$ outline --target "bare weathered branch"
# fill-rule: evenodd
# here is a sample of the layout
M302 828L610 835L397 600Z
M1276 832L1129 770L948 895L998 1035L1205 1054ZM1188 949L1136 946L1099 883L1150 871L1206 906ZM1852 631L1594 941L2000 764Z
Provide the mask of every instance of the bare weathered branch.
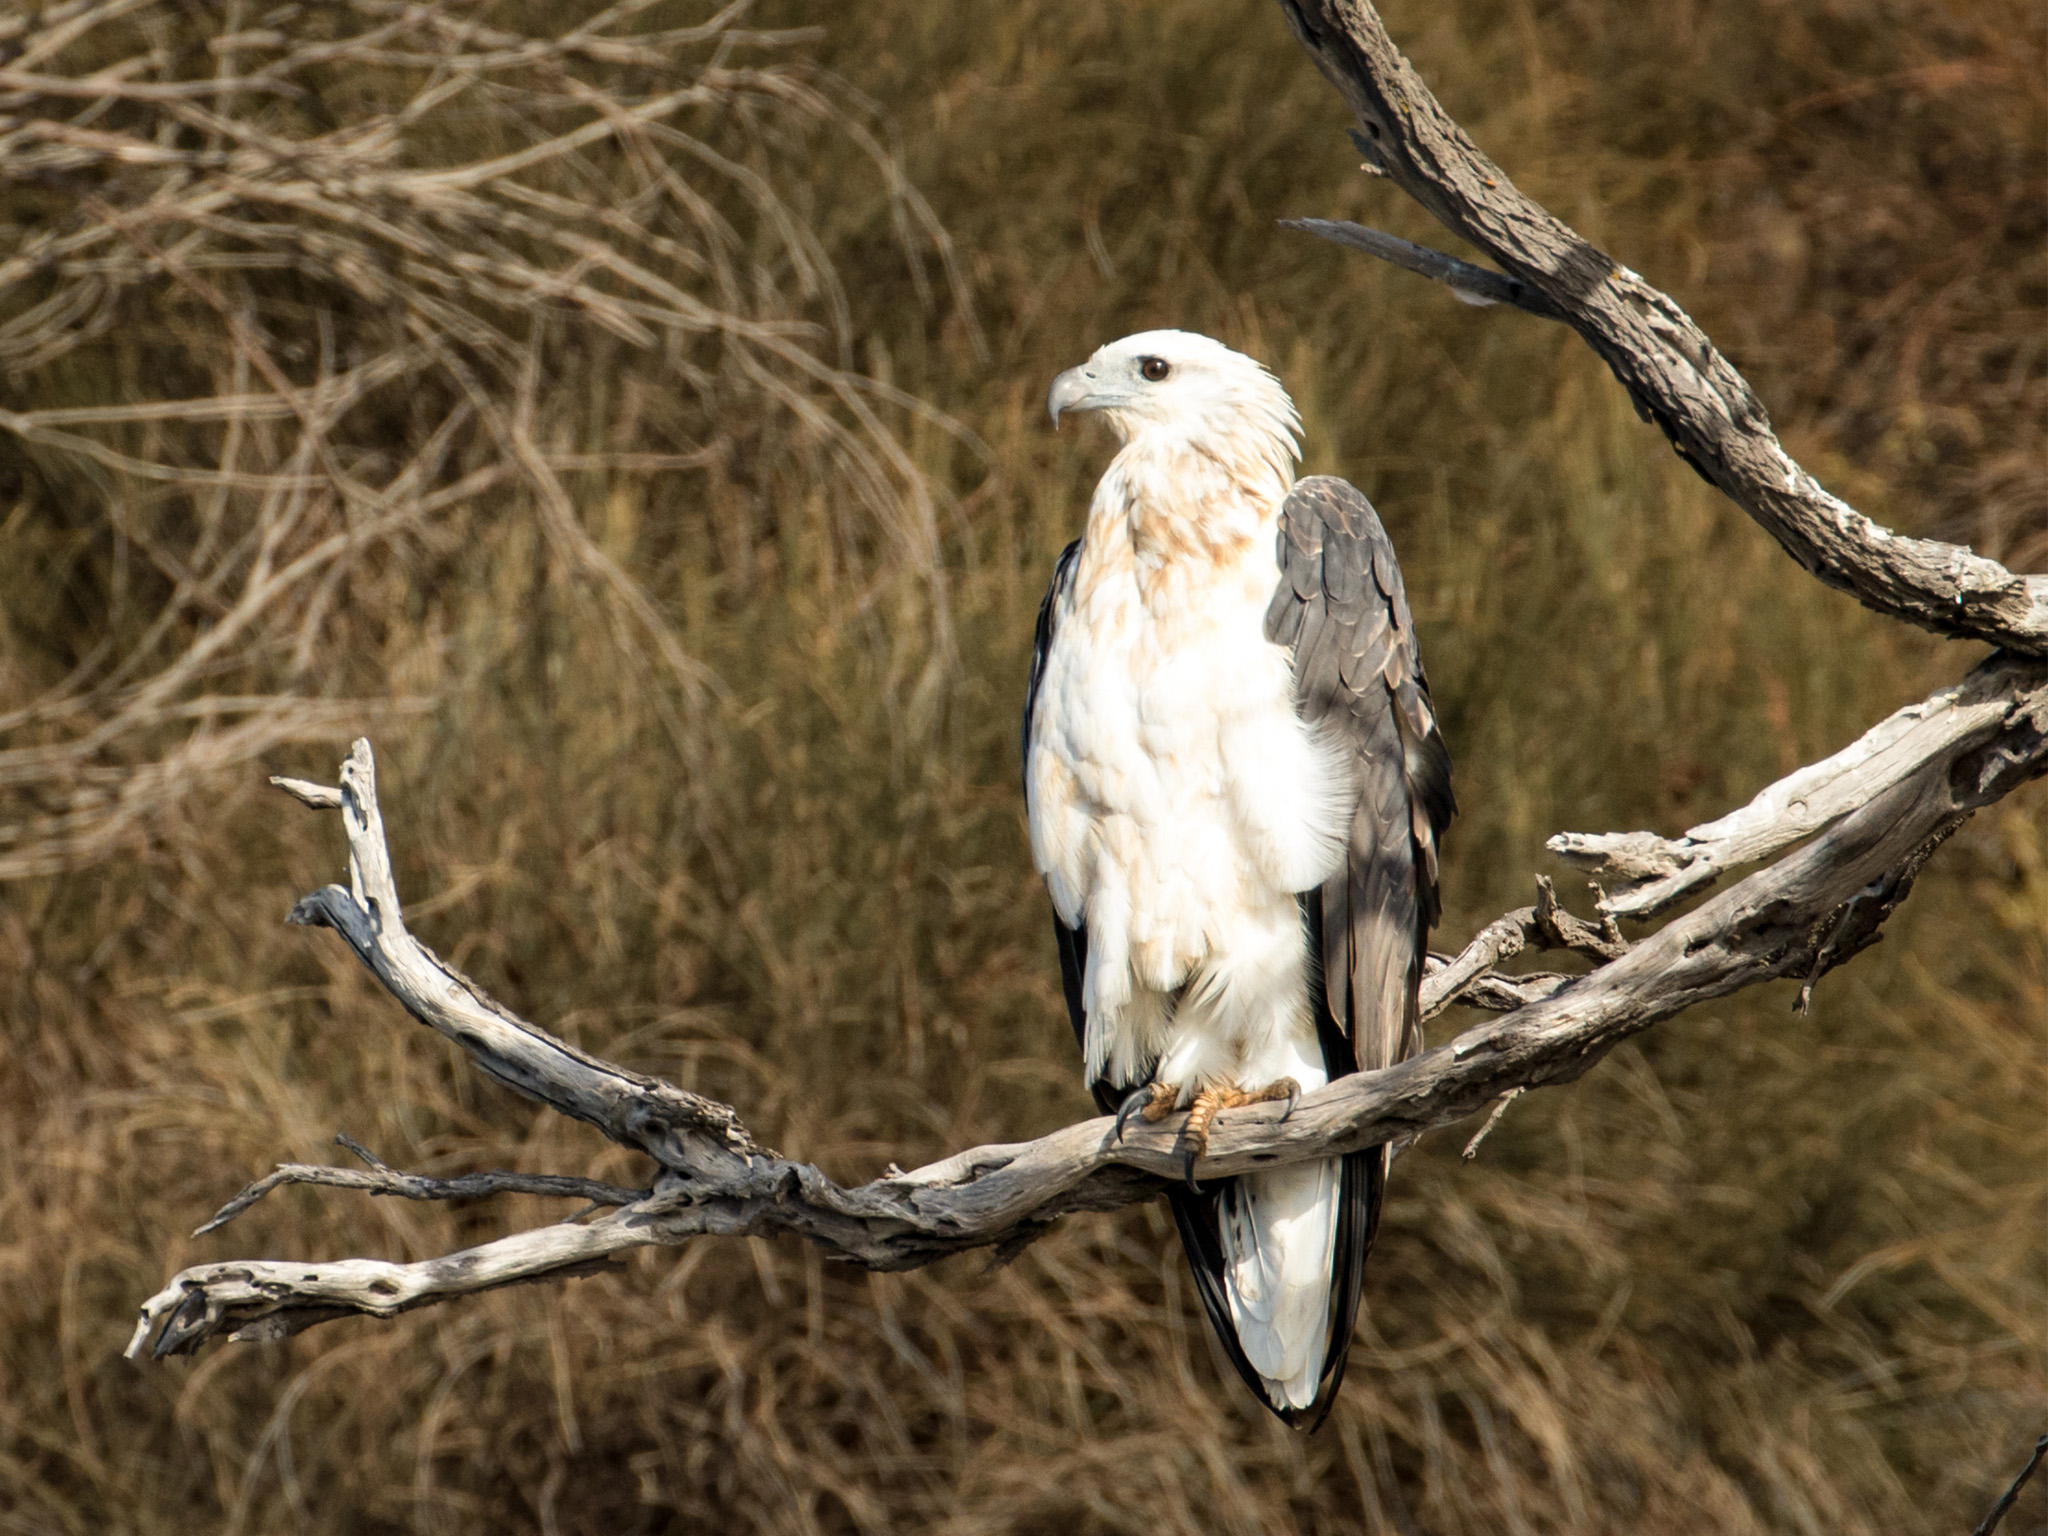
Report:
M1448 115L1391 39L1370 0L1280 0L1280 7L1305 49L1355 112L1367 162L1504 269L1487 282L1483 269L1361 226L1297 220L1301 227L1445 282L1468 298L1510 304L1569 323L1608 364L1646 421L1653 421L1692 466L1756 520L1808 571L1874 609L1944 634L1989 642L2026 655L2048 655L2048 576L2021 576L1961 545L1899 536L1830 494L1783 450L1752 387L1675 301L1599 250L1520 191Z
M341 809L342 795L338 788L282 776L272 776L268 782L312 809Z
M1481 1127L1469 1140L1461 1155L1461 1161L1470 1162L1476 1158L1481 1144L1496 1126L1512 1103L1525 1093L1527 1089L1517 1086L1502 1095Z
M703 1161L722 1173L726 1158L745 1159L761 1151L729 1107L600 1060L516 1018L411 935L404 923L376 796L374 762L368 741L358 740L342 767L338 801L348 830L351 888L329 886L300 900L287 919L295 924L332 927L416 1018L465 1049L487 1075L675 1168L693 1168ZM298 787L287 787L297 798L308 799Z
M1467 1006L1493 1012L1510 1012L1551 995L1577 978L1568 973L1546 971L1511 974L1489 973L1476 978L1455 1000Z
M1631 947L1620 933L1611 916L1604 917L1602 927L1596 928L1567 911L1558 901L1553 882L1546 876L1538 875L1538 901L1534 910L1534 925L1550 947L1578 952L1599 963L1619 959Z
M385 846L369 745L358 741L344 767L340 797L351 850L352 890L330 887L311 899L413 1016L463 1045L485 1072L651 1156L660 1168L651 1194L584 1226L551 1226L420 1265L220 1263L186 1270L147 1303L129 1352L185 1353L212 1337L275 1338L349 1312L381 1316L502 1284L578 1271L626 1248L713 1235L797 1235L868 1269L906 1269L981 1246L1014 1251L1071 1211L1114 1208L1150 1198L1180 1173L1179 1122L1133 1123L1119 1140L1108 1117L1068 1126L1032 1142L975 1148L920 1169L851 1188L756 1146L730 1108L576 1051L500 1008L405 932ZM2048 665L2010 674L2003 712L1974 732L1933 746L1915 768L1777 864L1757 872L1579 979L1529 978L1545 995L1442 1046L1386 1070L1346 1077L1302 1098L1290 1114L1278 1105L1248 1106L1217 1118L1198 1176L1222 1177L1410 1138L1474 1112L1513 1090L1572 1081L1629 1036L1696 1003L1779 977L1811 980L1870 944L1928 856L1970 813L2048 769ZM1523 945L1544 941L1540 906L1500 919L1432 977L1432 1002L1445 1003Z
M1534 906L1517 909L1493 921L1472 938L1456 957L1429 955L1421 988L1421 1014L1427 1021L1461 998L1471 986L1500 963L1521 953L1536 935Z
M1538 876L1539 902L1507 913L1482 929L1455 958L1434 953L1426 957L1420 1000L1422 1017L1426 1022L1457 1002L1492 1011L1511 1011L1551 995L1574 978L1558 972L1500 973L1495 967L1529 948L1572 951L1601 964L1619 957L1629 947L1609 916L1598 929L1562 909L1549 878Z
M319 1323L350 1315L390 1317L416 1307L530 1280L564 1278L598 1269L614 1253L648 1240L615 1216L583 1225L559 1224L527 1231L456 1254L409 1264L360 1259L315 1263L255 1260L203 1266L185 1271L145 1305L126 1353L136 1359L147 1349L153 1358L193 1352L208 1339L222 1335L243 1343L282 1339Z
M1993 657L1961 681L1893 714L1846 748L1771 785L1741 809L1668 840L1647 832L1595 834L1560 833L1548 840L1549 849L1567 861L1602 875L1610 884L1600 910L1614 916L1649 917L1713 883L1729 870L1770 856L1813 833L1917 769L1930 754L1995 724L2010 706L2012 683L2033 670L2015 659Z

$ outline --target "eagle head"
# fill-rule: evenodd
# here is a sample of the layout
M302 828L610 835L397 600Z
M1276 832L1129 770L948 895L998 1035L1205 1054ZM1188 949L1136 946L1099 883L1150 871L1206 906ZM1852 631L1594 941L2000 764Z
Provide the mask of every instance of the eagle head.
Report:
M1155 330L1131 335L1103 346L1085 363L1062 373L1053 381L1047 407L1055 428L1064 412L1097 410L1124 444L1160 437L1215 444L1250 438L1284 445L1288 460L1295 458L1300 419L1282 385L1264 366L1208 337L1180 330Z

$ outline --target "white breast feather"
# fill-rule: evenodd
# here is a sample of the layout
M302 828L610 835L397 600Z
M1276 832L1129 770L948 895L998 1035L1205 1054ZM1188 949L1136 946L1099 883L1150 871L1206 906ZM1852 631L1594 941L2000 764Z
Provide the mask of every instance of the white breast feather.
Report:
M1281 986L1292 1011L1301 1010L1298 892L1316 887L1340 867L1355 789L1345 746L1311 731L1295 712L1290 655L1263 638L1264 613L1277 574L1270 537L1254 541L1241 560L1174 588L1166 605L1145 603L1135 576L1093 580L1088 549L1057 615L1039 691L1029 768L1031 848L1063 921L1089 931L1084 1003L1090 1018L1089 1077L1136 1081L1158 1049L1156 1007L1147 1006L1127 1029L1119 1015L1144 993L1170 994L1186 985L1225 1015L1269 1014ZM1222 984L1249 956L1277 942L1285 949L1284 975L1244 977L1250 988ZM1222 1040L1187 1063L1201 1077L1234 1072L1248 1052ZM1262 1021L1249 1016L1217 1020L1239 1037Z

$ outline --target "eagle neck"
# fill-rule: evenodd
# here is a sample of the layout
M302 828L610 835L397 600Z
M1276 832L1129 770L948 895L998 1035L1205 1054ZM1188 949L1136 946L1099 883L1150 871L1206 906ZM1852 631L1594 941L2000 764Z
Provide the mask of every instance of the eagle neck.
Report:
M1164 432L1145 432L1130 440L1107 468L1091 505L1078 581L1084 593L1104 582L1133 587L1142 605L1156 617L1188 610L1206 591L1241 574L1249 564L1261 562L1257 578L1271 584L1272 543L1280 507L1293 479L1292 443L1283 439L1233 435L1196 439Z

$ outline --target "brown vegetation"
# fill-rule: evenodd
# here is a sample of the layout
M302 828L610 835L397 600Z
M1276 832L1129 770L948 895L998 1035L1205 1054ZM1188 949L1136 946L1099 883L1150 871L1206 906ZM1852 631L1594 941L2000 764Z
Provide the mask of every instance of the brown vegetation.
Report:
M2048 804L2026 790L1947 845L1878 949L1824 982L1804 1019L1773 989L1674 1022L1573 1089L1521 1100L1468 1166L1448 1133L1399 1163L1351 1382L1329 1429L1304 1442L1242 1408L1211 1358L1162 1213L1078 1218L1000 1271L968 1259L904 1277L847 1277L796 1246L704 1244L569 1284L147 1371L118 1361L135 1302L178 1266L232 1253L420 1257L561 1211L535 1199L439 1209L297 1190L201 1240L183 1234L275 1156L325 1160L337 1128L411 1169L542 1168L637 1183L627 1155L486 1085L379 996L339 945L277 921L337 860L329 822L274 805L263 770L328 777L336 738L375 721L414 926L511 1004L572 1039L734 1102L767 1140L843 1175L1053 1127L1086 1112L1019 821L1013 736L1032 607L1104 451L1041 427L1044 381L1104 338L1155 323L1205 329L1272 361L1304 407L1310 462L1367 488L1399 541L1461 777L1446 936L1526 897L1550 831L1695 823L1949 678L1971 658L1823 591L1677 463L1573 338L1273 228L1282 215L1353 216L1432 240L1415 210L1356 173L1339 106L1262 0L752 11L655 7L576 33L557 8L358 4L275 17L252 7L61 6L0 28L0 411L0 1032L8 1324L0 1334L0 1501L15 1529L40 1530L1948 1530L1980 1514L2026 1449L2042 1394L2043 1023L2048 1007ZM1387 13L1447 105L1531 193L1678 296L1751 376L1794 453L1874 517L2043 567L2042 22L2019 4L1508 5Z

